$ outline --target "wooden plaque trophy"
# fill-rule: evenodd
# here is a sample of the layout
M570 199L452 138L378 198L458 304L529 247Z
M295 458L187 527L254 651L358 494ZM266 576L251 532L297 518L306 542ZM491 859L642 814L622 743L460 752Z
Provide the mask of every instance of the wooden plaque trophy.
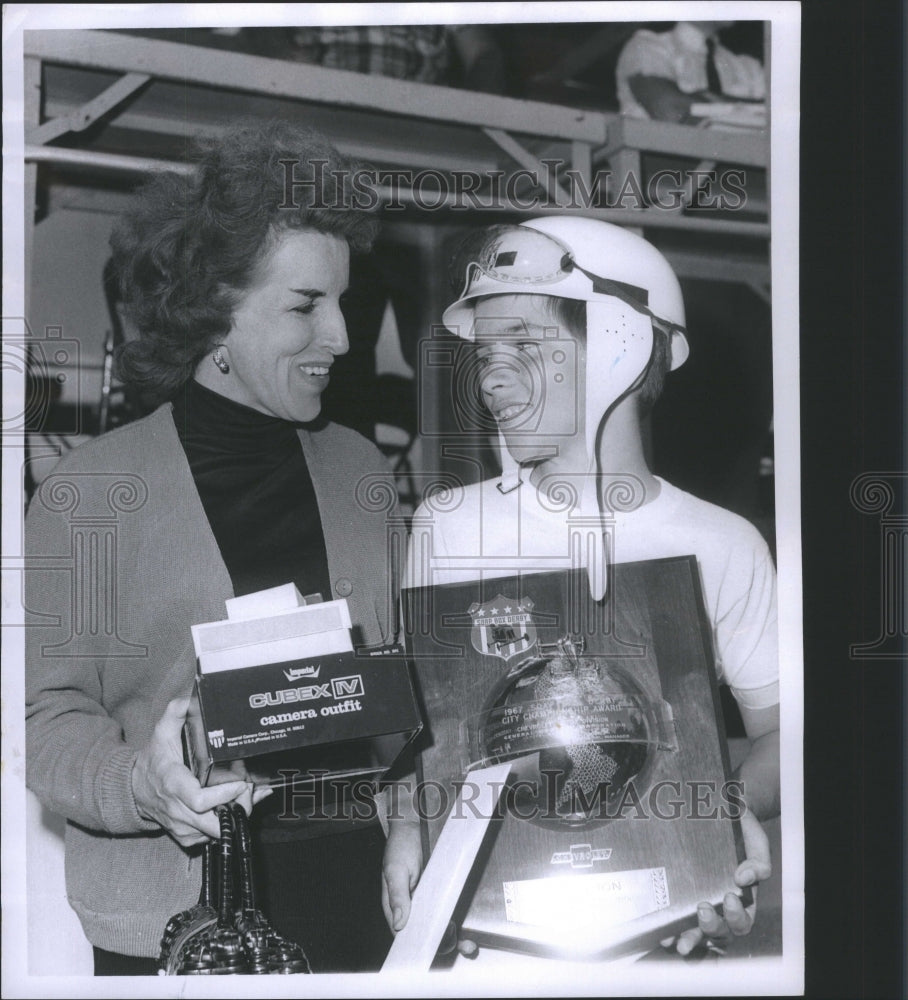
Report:
M531 574L405 591L407 638L427 727L421 737L420 805L427 857L447 825L449 840L474 812L470 773L509 761L509 773L454 913L463 934L482 945L566 958L603 959L655 946L660 939L694 923L697 902L720 904L744 855L738 819L744 809L741 784L731 780L709 628L695 558L682 557L614 565L608 594L602 602L592 599L584 570Z

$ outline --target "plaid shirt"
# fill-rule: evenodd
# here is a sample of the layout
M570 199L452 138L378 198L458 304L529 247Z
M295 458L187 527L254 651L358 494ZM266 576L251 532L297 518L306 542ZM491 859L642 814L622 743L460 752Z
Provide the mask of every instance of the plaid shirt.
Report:
M396 26L342 27L316 27L298 28L293 31L293 53L301 61L315 63L326 67L429 83L443 83L449 67L447 30L444 26L420 25L400 25Z

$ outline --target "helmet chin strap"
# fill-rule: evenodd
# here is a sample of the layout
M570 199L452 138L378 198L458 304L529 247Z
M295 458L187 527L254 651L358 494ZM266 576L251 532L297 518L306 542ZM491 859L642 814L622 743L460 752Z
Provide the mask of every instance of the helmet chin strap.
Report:
M587 328L585 362L584 430L587 461L586 470L577 470L583 477L583 487L577 491L578 511L597 515L600 526L594 552L588 552L586 561L592 597L601 600L607 591L608 577L605 512L601 510L598 486L598 457L596 445L599 430L607 414L618 400L623 397L640 378L648 366L653 351L653 331L651 318L618 299L587 302ZM521 466L509 452L503 435L498 431L502 473L497 486L502 493L508 493L522 485Z
M651 318L615 298L604 302L587 302L587 362L585 424L587 453L590 457L590 487L594 492L592 498L584 491L589 510L598 513L599 528L596 534L596 565L587 565L589 585L594 600L601 600L607 592L610 573L609 552L606 535L610 522L599 495L598 456L596 445L598 433L612 408L638 381L646 370L652 356L654 336Z
M521 470L520 464L514 459L509 450L503 433L498 429L498 441L499 455L502 471L497 487L500 492L504 494L512 492L522 485Z

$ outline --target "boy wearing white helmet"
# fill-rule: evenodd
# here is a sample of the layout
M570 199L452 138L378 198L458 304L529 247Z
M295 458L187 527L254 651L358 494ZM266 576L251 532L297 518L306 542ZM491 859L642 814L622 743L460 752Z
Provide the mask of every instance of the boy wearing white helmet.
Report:
M769 846L757 821L779 814L779 722L775 568L768 547L755 528L742 518L679 490L650 472L645 455L642 420L660 394L665 373L683 364L688 354L683 300L678 280L662 254L639 236L603 221L577 217L550 217L513 226L492 226L467 239L454 261L461 295L444 313L445 327L477 346L455 387L454 407L475 407L477 398L495 421L501 446L502 475L458 490L439 503L428 496L414 515L406 585L423 586L585 566L594 595L601 598L608 585L608 564L693 554L697 556L720 675L736 697L750 742L749 754L739 769L750 811L743 823L748 856L734 875L738 885L754 884L770 875ZM385 859L385 912L395 930L405 925L420 862L414 830L393 823ZM753 918L730 893L722 919L710 906L699 910L699 927L683 934L678 949L686 953L702 939L748 932Z

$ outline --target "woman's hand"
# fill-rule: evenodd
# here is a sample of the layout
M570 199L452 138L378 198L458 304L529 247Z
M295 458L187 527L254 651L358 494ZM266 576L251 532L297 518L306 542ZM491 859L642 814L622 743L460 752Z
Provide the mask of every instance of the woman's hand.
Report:
M132 790L139 815L160 825L183 847L189 847L220 836L219 823L213 811L216 806L238 799L249 812L253 799L253 785L245 780L229 780L203 788L183 762L181 735L189 704L189 696L170 701L162 717L156 725L150 741L138 754L132 773Z
M241 805L247 814L251 814L253 806L273 793L274 787L255 784L254 780L249 774L244 760L239 759L228 762L227 771L237 779L241 779L246 782L246 790L234 800ZM226 772L215 769L211 775L211 784L223 784L232 780Z
M422 848L419 823L401 819L391 821L384 855L382 877L382 905L385 917L392 932L396 933L404 928L409 917L411 896L419 880L422 868Z

